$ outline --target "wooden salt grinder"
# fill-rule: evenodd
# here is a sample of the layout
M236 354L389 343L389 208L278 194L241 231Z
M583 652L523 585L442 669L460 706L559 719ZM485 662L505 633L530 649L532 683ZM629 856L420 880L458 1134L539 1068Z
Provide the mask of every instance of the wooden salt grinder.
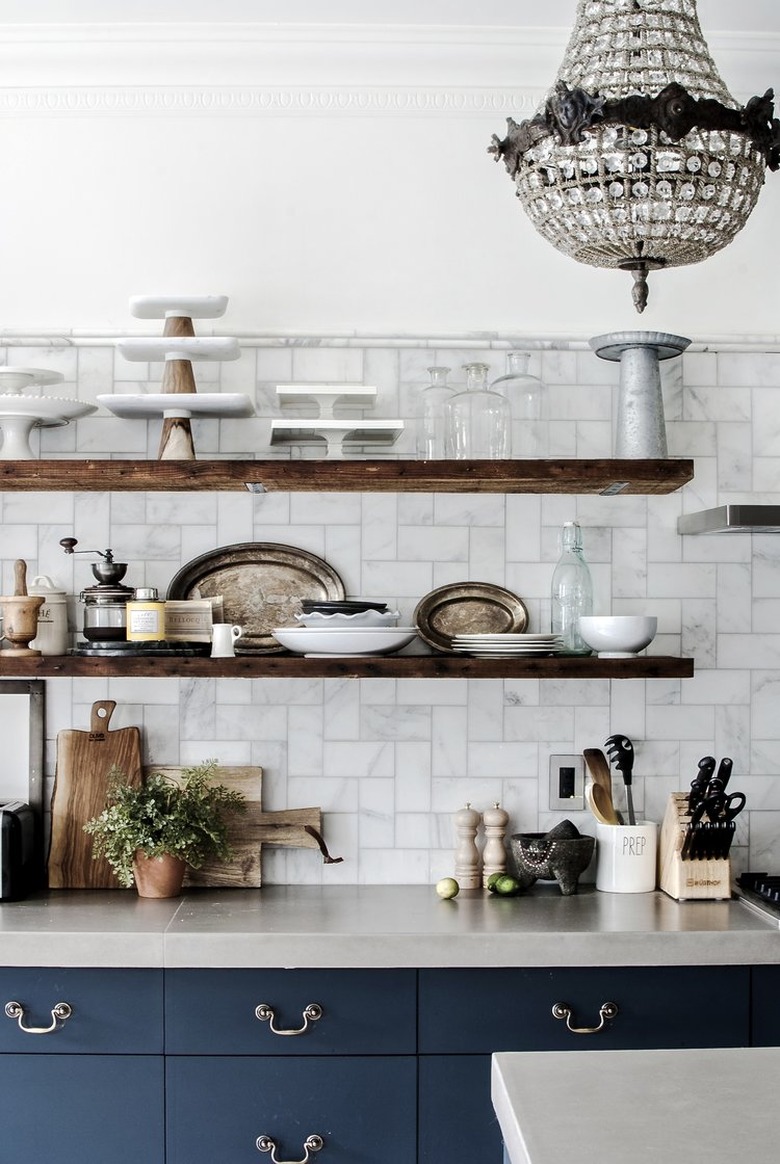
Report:
M29 643L37 636L38 612L46 599L42 596L31 596L27 595L26 574L27 566L24 560L18 559L14 565L15 591L13 596L0 596L3 619L3 635L13 646L0 649L0 656L27 657L40 656L42 651L29 648Z
M458 841L455 853L455 877L461 888L468 889L481 887L481 858L476 842L477 830L481 820L480 814L467 803L465 807L453 815L458 837Z
M497 801L492 808L485 810L482 815L485 831L486 840L483 852L482 886L486 888L490 876L495 873L502 873L506 872L507 858L504 840L509 818L509 814L500 807Z

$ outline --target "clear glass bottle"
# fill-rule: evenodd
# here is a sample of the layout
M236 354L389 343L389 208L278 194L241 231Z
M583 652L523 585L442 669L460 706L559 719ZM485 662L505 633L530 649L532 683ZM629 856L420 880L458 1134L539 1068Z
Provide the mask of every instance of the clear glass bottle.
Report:
M446 427L446 406L454 393L454 389L446 381L451 368L442 366L435 366L427 369L431 379L431 383L421 391L417 413L416 446L418 459L442 459L447 456L445 435Z
M456 459L501 459L510 457L511 439L511 408L506 398L490 388L487 382L488 364L476 362L464 365L467 380L465 389L453 395L447 406L446 440L447 456Z
M590 570L584 556L581 530L578 522L565 522L561 536L561 555L553 572L551 590L551 632L561 636L563 653L570 655L589 655L591 650L581 637L578 630L578 620L580 616L591 615L593 610L593 588Z
M541 458L549 456L549 430L546 393L543 381L529 372L530 352L510 351L507 355L507 372L491 384L491 389L504 395L510 403L512 418L512 455L516 457Z

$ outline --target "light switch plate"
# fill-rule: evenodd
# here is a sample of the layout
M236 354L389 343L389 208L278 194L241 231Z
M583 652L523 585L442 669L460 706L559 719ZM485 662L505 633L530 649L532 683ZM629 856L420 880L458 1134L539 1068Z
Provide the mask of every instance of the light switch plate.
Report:
M549 809L554 810L583 811L585 807L584 800L584 756L580 755L551 755L549 768L550 778Z

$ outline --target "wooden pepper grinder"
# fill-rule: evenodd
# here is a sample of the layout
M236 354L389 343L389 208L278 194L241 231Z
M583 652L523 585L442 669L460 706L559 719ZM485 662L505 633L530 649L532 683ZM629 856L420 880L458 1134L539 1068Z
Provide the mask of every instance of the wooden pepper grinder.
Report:
M27 592L26 577L27 566L24 560L18 559L14 564L15 590L14 596L0 596L0 605L3 617L3 637L13 645L0 650L0 656L29 657L40 656L42 651L29 648L29 643L37 636L38 612L45 600L43 596L29 596Z
M504 839L509 819L509 815L496 802L492 809L485 810L482 815L485 831L486 840L483 852L483 863L482 884L486 889L489 877L493 874L506 872L507 858Z
M461 888L468 889L481 887L481 858L476 842L477 831L481 820L480 813L472 809L469 802L465 807L453 815L458 838L455 854L455 877Z

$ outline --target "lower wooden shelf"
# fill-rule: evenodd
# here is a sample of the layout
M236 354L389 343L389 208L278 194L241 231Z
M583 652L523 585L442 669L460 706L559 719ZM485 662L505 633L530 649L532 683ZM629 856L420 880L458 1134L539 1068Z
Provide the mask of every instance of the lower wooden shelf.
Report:
M76 677L152 677L214 678L359 678L574 679L605 679L687 678L694 674L693 659L665 656L643 656L625 659L600 659L596 657L551 657L516 659L483 659L444 655L394 655L378 657L310 658L294 655L248 655L231 658L152 656L104 659L87 656L40 657L24 660L0 657L0 677L41 678Z

